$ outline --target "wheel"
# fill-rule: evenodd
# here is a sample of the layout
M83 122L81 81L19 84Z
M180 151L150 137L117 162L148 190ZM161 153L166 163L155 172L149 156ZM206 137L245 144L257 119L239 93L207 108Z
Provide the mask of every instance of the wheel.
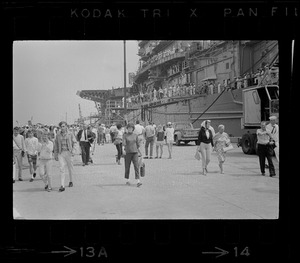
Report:
M177 147L178 146L180 145L180 141L176 135L175 139L175 143Z
M190 141L184 141L184 142L186 146L189 142Z
M197 145L197 146L201 144L197 141L199 140L195 141L195 145Z
M251 154L255 153L255 145L254 143L255 139L253 135L247 133L242 136L242 144L241 142L242 149L245 154Z

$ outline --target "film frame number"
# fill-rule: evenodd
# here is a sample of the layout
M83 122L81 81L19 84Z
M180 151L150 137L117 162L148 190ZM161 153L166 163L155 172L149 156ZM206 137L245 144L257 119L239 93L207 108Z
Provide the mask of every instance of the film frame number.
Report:
M80 256L82 257L86 257L91 258L96 257L100 258L101 257L106 257L107 259L107 253L105 248L103 247L102 247L99 249L98 249L94 247L90 246L91 247L80 247Z
M235 255L235 257L244 256L248 256L246 257L250 256L250 252L249 247L246 247L240 252L238 247L234 247Z

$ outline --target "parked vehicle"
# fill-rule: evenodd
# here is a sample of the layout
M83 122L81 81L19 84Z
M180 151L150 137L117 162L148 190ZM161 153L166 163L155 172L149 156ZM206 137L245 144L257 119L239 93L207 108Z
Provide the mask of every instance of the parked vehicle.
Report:
M173 123L174 131L174 141L178 147L183 141L186 145L187 144L192 141L194 141L197 146L198 138L198 134L200 129L194 128L192 124L188 122L175 122Z
M243 111L242 126L246 132L242 137L238 139L238 146L241 146L244 153L247 154L256 154L257 141L256 130L260 127L261 121L268 121L271 115L278 117L279 113L279 87L276 85L265 85L263 86L258 86L250 88L243 90Z

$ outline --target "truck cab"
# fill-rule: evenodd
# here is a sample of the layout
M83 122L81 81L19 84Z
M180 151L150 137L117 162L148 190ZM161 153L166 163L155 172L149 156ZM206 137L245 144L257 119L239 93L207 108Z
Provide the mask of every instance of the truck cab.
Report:
M245 154L252 154L256 153L256 144L257 140L256 135L256 130L260 128L261 121L268 121L270 116L279 116L279 86L275 85L264 85L260 86L253 87L243 90L243 117L241 123L242 127L246 132L238 142L238 146L242 146L242 149Z

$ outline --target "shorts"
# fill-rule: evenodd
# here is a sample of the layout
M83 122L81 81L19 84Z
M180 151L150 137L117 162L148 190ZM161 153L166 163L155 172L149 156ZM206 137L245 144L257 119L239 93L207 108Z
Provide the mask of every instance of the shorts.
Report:
M173 144L174 142L174 140L172 139L167 139L167 145L168 143Z
M164 144L164 141L156 141L156 145L159 146Z
M27 154L28 162L30 163L33 162L31 163L36 164L37 160L37 155L33 155Z

